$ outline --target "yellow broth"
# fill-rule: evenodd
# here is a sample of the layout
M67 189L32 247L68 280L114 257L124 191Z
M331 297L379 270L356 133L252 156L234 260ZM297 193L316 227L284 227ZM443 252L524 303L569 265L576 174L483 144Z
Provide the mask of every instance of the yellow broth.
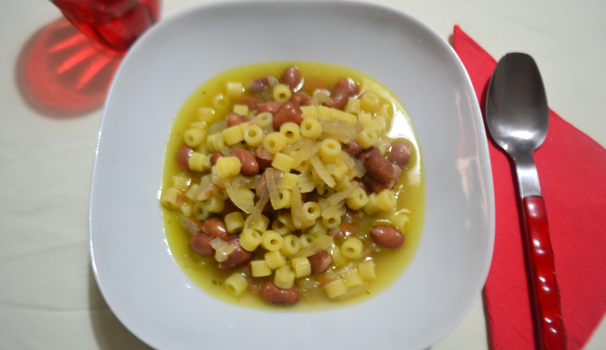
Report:
M181 211L162 207L165 232L171 253L176 262L190 279L203 290L223 301L251 308L291 311L306 311L339 307L363 301L376 295L390 286L403 272L412 259L420 241L424 216L425 192L420 151L409 116L401 103L390 91L367 75L349 68L325 63L324 62L274 62L255 64L234 68L214 76L195 91L182 106L175 119L167 144L162 185L163 189L170 188L173 175L183 172L178 166L177 154L183 142L183 135L191 123L198 121L198 111L200 107L212 106L214 97L219 93L226 94L226 82L240 81L245 86L251 81L264 76L272 76L280 78L286 68L293 66L298 68L304 81L303 89L317 81L322 80L328 83L328 88L331 92L339 79L350 78L360 85L360 92L371 90L375 92L385 101L390 101L387 137L391 140L406 139L412 150L409 163L402 168L402 174L398 183L394 189L397 197L398 209L404 208L409 211L409 220L404 231L405 241L402 247L392 250L387 249L374 257L376 268L376 277L363 292L343 300L339 299L331 300L326 297L310 300L302 294L298 303L289 307L269 305L258 294L248 291L237 297L230 294L224 284L225 279L233 273L233 269L221 270L213 256L207 257L199 255L190 248L189 243L190 234L180 225L178 217ZM379 217L372 218L361 214L360 229L367 233L375 224L386 224L386 219ZM230 109L224 113L223 118L229 114Z

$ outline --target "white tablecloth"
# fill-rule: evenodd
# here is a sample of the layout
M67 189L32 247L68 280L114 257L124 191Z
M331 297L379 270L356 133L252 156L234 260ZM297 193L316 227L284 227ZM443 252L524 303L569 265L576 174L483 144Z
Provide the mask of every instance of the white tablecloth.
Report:
M4 0L0 9L0 349L144 349L149 348L129 332L110 311L98 289L91 268L88 245L88 201L97 134L102 114L101 108L79 116L64 117L32 107L18 89L18 58L26 43L37 31L62 15L49 1L31 0ZM526 52L534 57L542 72L551 109L606 147L606 119L602 110L606 90L606 2L602 0L571 1L521 0L496 1L474 0L445 0L407 1L383 0L378 2L404 11L422 20L446 39L452 34L453 25L458 24L496 58L513 51ZM465 320L432 349L488 349L488 343L483 301L481 296ZM200 0L165 0L163 13L165 17L204 1ZM603 321L588 343L586 349L606 349L606 322Z

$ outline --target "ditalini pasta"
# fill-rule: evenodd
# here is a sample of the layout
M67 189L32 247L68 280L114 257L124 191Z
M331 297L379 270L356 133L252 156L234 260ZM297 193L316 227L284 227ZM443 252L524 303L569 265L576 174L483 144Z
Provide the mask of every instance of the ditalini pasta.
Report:
M420 237L424 204L423 174L419 148L409 119L403 107L387 89L365 75L346 68L316 63L297 62L293 64L271 63L237 68L218 76L202 86L187 102L178 116L169 139L160 202L163 208L165 228L171 253L182 268L198 285L221 298L248 305L338 305L372 296L395 280L413 256Z

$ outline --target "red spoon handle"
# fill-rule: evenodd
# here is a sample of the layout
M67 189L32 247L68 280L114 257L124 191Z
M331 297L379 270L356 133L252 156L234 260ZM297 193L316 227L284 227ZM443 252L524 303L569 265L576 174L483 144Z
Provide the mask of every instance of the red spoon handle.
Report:
M525 218L525 233L527 260L527 273L529 277L534 326L537 333L537 345L539 349L547 349L551 350L562 349L567 349L567 338L562 318L559 291L556 279L553 253L550 241L548 223L544 201L541 196L523 198L523 206Z

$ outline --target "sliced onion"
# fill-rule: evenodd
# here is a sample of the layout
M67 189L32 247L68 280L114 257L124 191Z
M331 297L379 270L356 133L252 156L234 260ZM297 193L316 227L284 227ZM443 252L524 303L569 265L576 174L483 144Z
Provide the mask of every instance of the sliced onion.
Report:
M178 216L179 222L191 235L196 235L201 233L200 223L196 220L182 216Z
M227 122L225 119L224 121L218 122L209 127L208 131L207 132L207 136L210 136L217 133L221 132L227 128Z
M322 163L317 155L315 155L310 158L310 161L313 167L317 174L328 186L332 188L336 185L335 181Z
M265 172L267 174L265 175L266 181L267 189L269 193L269 197L271 201L273 209L280 209L279 205L280 201L278 185L276 183L276 170L272 168L267 168Z
M303 248L297 253L291 256L291 259L301 257L307 257L311 256L315 254L321 250L328 250L332 246L334 242L334 238L328 235L324 235L319 237L313 242L307 246Z
M278 85L279 85L279 83L278 79L272 76L268 76L268 82L270 87L272 88Z
M215 260L219 262L225 261L233 251L237 248L238 244L231 244L226 242L219 238L214 238L210 243L211 247L215 250Z
M332 101L329 96L329 93L325 90L316 90L312 98L311 105L317 106L332 102Z

